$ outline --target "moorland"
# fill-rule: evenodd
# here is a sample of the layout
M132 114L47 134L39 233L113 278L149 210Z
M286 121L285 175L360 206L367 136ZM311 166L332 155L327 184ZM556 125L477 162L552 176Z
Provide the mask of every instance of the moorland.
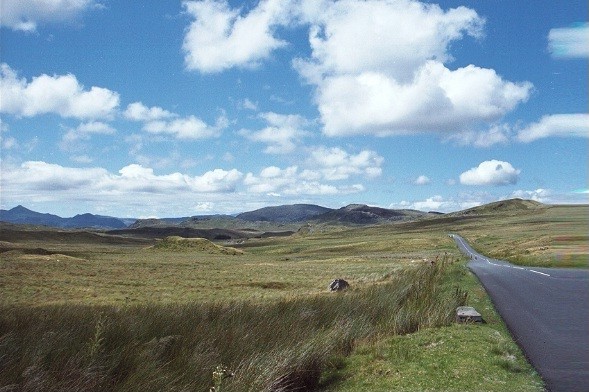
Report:
M208 391L210 387L225 391L490 390L542 390L542 383L511 338L481 286L469 271L448 233L457 233L469 241L479 252L519 264L587 268L589 264L588 234L589 206L552 206L512 199L450 214L424 214L407 219L361 224L341 219L273 225L262 221L253 226L215 228L211 220L196 219L187 227L156 222L122 230L69 230L0 222L0 390L95 391ZM454 324L454 308L466 304L477 307L487 322L483 325ZM334 294L326 288L335 277L350 282L350 289Z

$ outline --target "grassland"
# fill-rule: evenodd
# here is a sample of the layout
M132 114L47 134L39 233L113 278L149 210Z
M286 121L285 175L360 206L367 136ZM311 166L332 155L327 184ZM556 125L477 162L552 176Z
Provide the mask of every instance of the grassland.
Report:
M216 244L239 250L229 255L214 247L182 246L178 244L76 232L55 232L38 235L39 229L16 233L4 229L0 234L0 387L13 385L15 390L133 390L206 391L214 382L212 375L218 365L228 366L236 375L223 381L222 391L301 390L357 391L420 390L541 390L541 382L513 342L447 233L454 232L466 237L481 252L519 262L549 265L587 265L587 240L588 206L544 208L537 211L500 212L464 217L439 217L424 221L363 228L321 227L286 238L251 239L239 244ZM454 307L465 302L476 307L487 321L486 325L452 325ZM327 285L333 278L345 278L352 289L340 294L327 293Z

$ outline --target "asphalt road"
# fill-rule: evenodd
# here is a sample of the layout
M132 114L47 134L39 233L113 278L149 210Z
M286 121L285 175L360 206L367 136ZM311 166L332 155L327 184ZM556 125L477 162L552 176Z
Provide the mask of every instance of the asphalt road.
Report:
M589 271L576 269L532 268L516 266L507 262L488 258L475 252L461 236L451 235L462 252L471 258L468 267L479 279L490 296L495 307L505 322L512 335L530 362L539 373L549 391L589 392Z

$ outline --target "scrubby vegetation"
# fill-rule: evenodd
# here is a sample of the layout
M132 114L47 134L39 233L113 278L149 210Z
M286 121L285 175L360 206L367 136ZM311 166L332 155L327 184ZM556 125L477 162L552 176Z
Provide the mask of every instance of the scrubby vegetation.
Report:
M196 251L205 252L213 254L219 254L234 255L243 254L243 251L238 249L218 245L204 238L186 238L178 236L169 236L157 242L153 249L161 249L177 251Z
M307 298L286 299L266 304L256 304L242 301L233 303L135 306L124 307L59 305L34 308L4 308L0 314L0 351L1 385L14 385L16 390L70 391L78 390L93 391L160 391L207 390L214 382L211 374L221 364L234 372L234 376L223 380L223 391L262 391L316 390L329 372L338 367L358 342L384 335L407 334L424 328L446 325L453 321L453 309L466 301L465 293L443 284L445 262L434 265L425 263L392 276L389 281L344 293L319 295Z
M465 216L436 216L420 221L365 227L311 226L290 237L236 239L224 242L173 237L157 241L151 236L56 230L34 227L1 226L0 236L0 390L7 391L208 391L211 386L224 391L299 391L482 390L542 390L542 383L512 340L482 288L466 268L448 232L460 234L482 253L497 256L506 251L523 262L550 265L587 265L587 205L477 213ZM483 326L453 325L454 308L466 301L480 311L488 323ZM351 289L343 293L328 293L327 284L336 277L351 283ZM222 251L233 249L244 254L235 256ZM432 264L439 254L446 261Z

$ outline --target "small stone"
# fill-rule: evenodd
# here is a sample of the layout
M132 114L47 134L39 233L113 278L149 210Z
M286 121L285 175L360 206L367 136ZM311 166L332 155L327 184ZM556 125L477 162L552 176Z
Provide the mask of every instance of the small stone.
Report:
M482 323L483 321L481 314L476 311L473 307L461 306L456 309L456 322L461 323L473 322L476 323Z
M341 291L346 289L349 288L349 283L343 279L334 279L329 285L329 290L332 291Z

